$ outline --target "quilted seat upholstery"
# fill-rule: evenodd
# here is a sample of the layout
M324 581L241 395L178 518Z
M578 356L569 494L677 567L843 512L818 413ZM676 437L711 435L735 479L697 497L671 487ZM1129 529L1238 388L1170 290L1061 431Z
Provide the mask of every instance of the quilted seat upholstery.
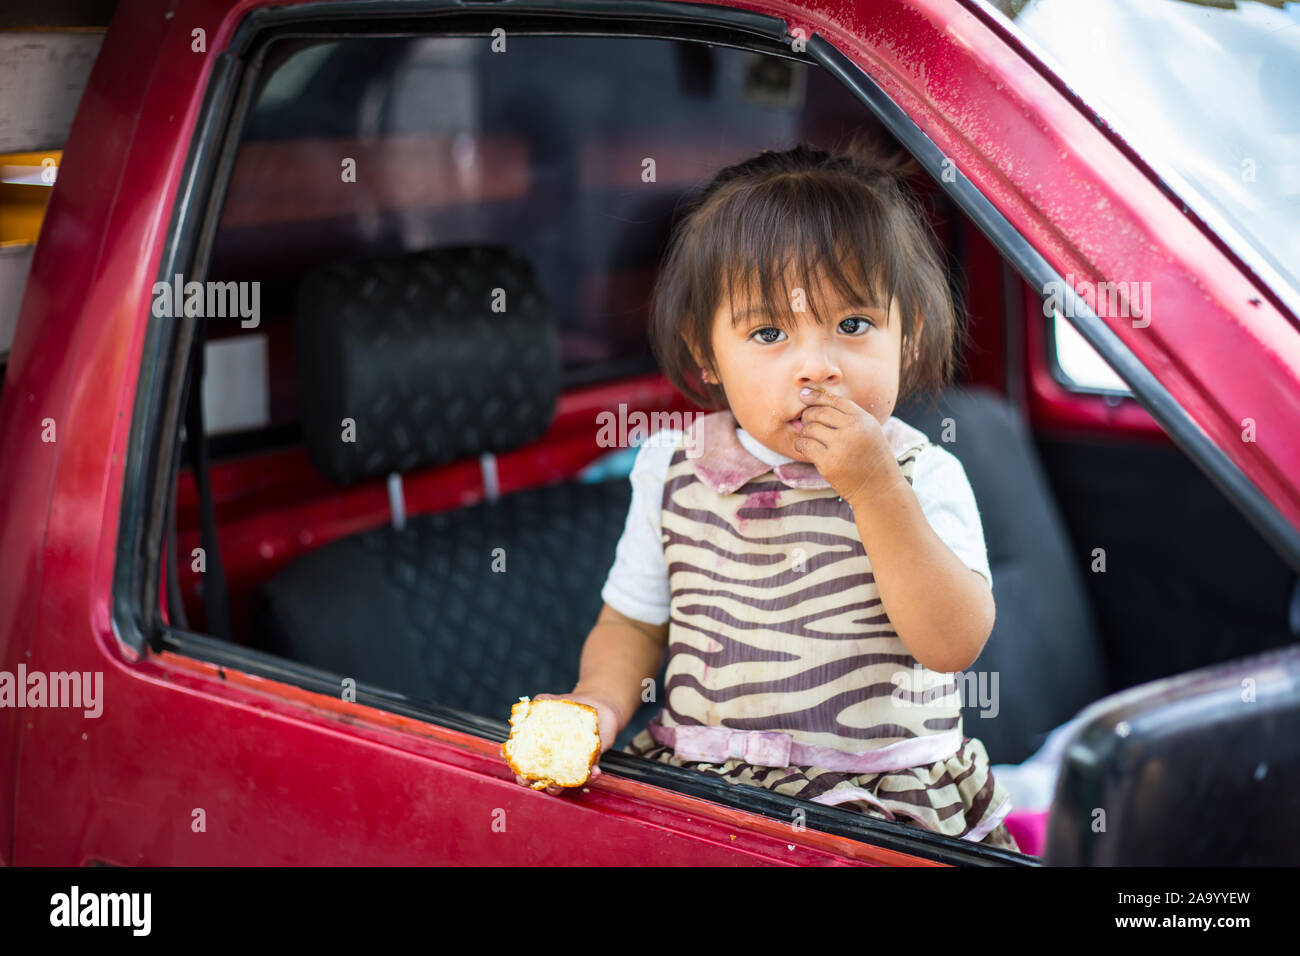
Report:
M266 650L416 698L480 715L506 718L511 703L521 695L565 691L576 682L582 645L601 608L600 587L611 563L631 495L627 480L587 485L569 483L530 489L455 511L416 516L399 531L388 524L325 546L304 556L262 587L260 635ZM496 548L503 548L504 569L492 570Z
M393 258L331 264L305 276L295 308L294 343L305 444L317 471L341 486L392 472L402 473L517 447L542 436L553 418L559 390L559 346L553 316L529 263L511 249L497 246L453 246ZM340 440L346 419L355 423L353 441Z
M566 483L532 488L450 512L409 516L400 528L391 522L313 550L258 587L254 604L254 643L267 651L417 699L503 720L519 695L568 690L576 680L581 647L601 608L600 587L612 563L631 494L626 478L594 484ZM498 452L536 440L549 428L557 401L559 376L557 336L552 313L528 262L505 247L465 246L431 250L390 259L329 265L304 277L295 311L295 343L305 442L314 466L339 486ZM355 441L343 439L349 419Z

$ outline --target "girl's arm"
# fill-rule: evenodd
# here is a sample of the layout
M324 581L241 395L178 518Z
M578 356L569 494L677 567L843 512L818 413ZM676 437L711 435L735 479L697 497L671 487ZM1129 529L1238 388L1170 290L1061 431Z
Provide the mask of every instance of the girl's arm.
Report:
M990 635L996 614L990 585L980 573L966 566L938 536L925 517L915 493L894 460L892 477L888 471L850 503L885 610L900 638L921 665L942 673L964 670L975 662Z
M800 391L808 407L802 416L803 432L794 444L852 507L860 537L868 556L884 608L896 632L918 662L933 670L946 673L965 669L975 662L991 632L996 612L990 585L979 572L967 567L933 531L877 420L854 402L817 386Z
M615 711L620 732L641 704L645 679L656 680L661 668L667 644L668 624L655 625L629 618L605 603L585 643L581 656L579 681L572 692L602 699Z

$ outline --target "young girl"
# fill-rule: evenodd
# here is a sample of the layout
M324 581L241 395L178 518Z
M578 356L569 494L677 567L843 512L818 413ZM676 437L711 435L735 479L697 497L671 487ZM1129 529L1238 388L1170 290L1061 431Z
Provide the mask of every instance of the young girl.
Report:
M661 710L625 752L986 844L1018 849L1003 820L1011 807L1006 790L992 777L984 744L964 735L955 673L974 665L995 620L990 574L978 511L962 466L954 456L891 414L900 398L938 390L951 376L957 320L942 267L903 178L913 167L880 158L859 142L837 156L806 146L762 154L718 173L677 227L651 303L651 343L667 377L699 406L718 409L679 431L659 431L639 449L631 476L634 497L603 593L605 606L583 649L578 685L565 697L595 706L606 749L644 699L661 699ZM659 672L667 649L666 686L643 699Z

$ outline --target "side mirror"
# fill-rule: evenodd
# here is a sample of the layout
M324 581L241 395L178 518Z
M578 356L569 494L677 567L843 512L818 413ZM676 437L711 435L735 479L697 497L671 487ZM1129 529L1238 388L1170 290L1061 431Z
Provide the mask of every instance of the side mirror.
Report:
M1045 864L1069 866L1296 866L1300 861L1300 649L1294 646L1149 683L1100 699L1087 708L1063 752L1043 858Z

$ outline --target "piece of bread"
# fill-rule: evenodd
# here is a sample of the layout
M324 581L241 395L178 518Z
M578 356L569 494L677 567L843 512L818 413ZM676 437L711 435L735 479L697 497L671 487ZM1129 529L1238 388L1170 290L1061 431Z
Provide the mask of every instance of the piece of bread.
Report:
M515 773L529 780L533 789L541 790L549 786L576 787L586 783L601 751L598 715L595 709L585 704L567 700L531 700L525 697L511 707L511 735L501 748L502 755Z

